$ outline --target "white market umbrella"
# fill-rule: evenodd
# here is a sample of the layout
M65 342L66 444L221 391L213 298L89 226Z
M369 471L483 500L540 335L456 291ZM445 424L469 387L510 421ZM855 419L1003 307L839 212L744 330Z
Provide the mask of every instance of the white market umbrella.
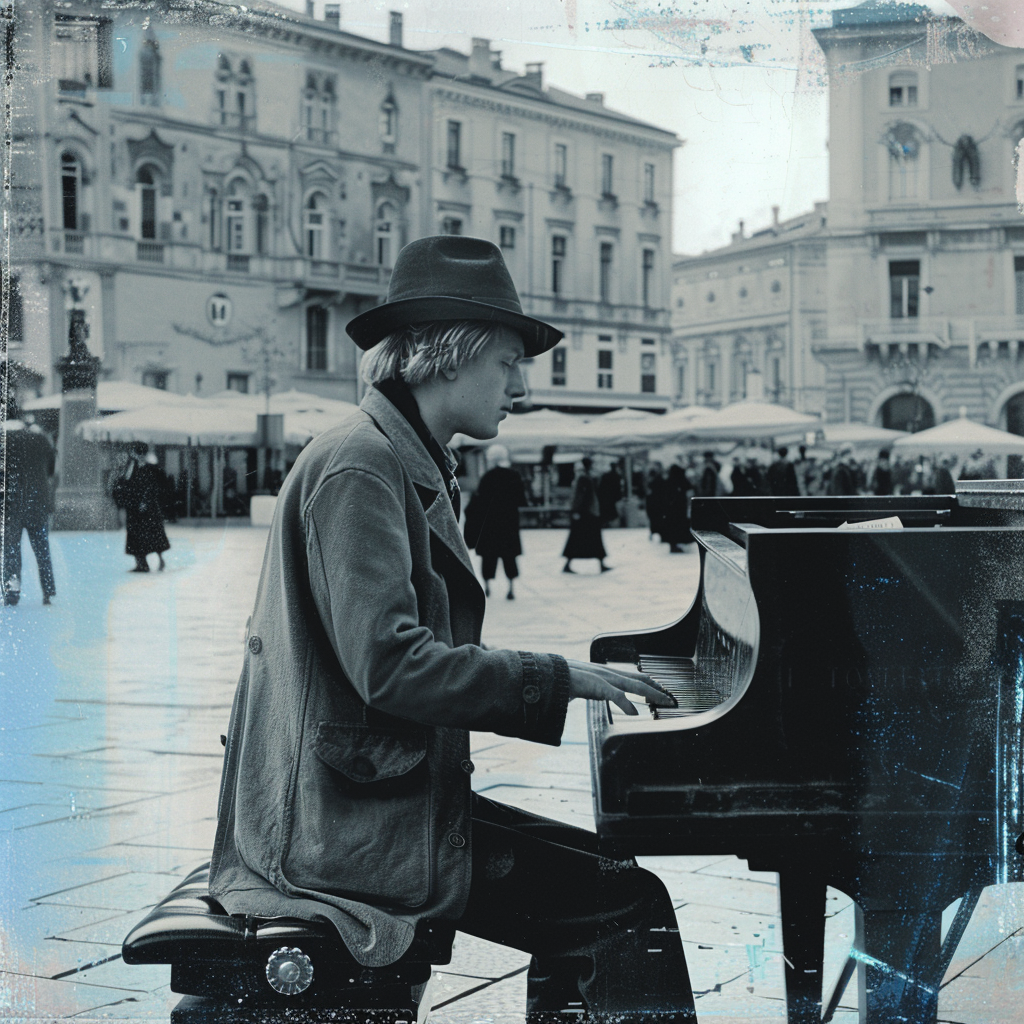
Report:
M109 381L103 380L98 382L96 407L98 412L105 413L121 412L156 405L181 405L192 397L127 381ZM58 393L27 400L20 405L26 411L59 410L62 396Z
M178 405L153 405L86 420L77 426L78 433L86 440L97 442L137 442L162 445L186 445L190 442L192 418L202 412L201 399L192 398L189 402Z
M605 447L649 448L682 441L694 436L693 428L697 425L706 422L716 411L702 406L689 406L669 411L663 415L650 415L629 420L622 418L614 421L609 418L612 413L589 425Z
M881 446L893 444L900 438L909 436L908 432L879 427L864 423L827 423L823 425L824 440L827 445L840 446L846 445L855 446Z
M896 440L892 446L893 450L909 454L947 453L952 454L970 453L979 450L988 456L1016 454L1024 455L1024 437L981 424L962 416Z
M586 418L546 409L516 415L510 415L500 424L498 436L492 440L482 441L457 433L450 443L452 447L499 444L507 448L511 454L534 454L549 446L571 447L575 449L585 448L592 445L585 433Z
M693 425L691 435L700 440L740 441L746 439L764 439L796 436L820 429L821 423L819 417L801 413L782 405L758 401L741 401L719 409L702 421Z

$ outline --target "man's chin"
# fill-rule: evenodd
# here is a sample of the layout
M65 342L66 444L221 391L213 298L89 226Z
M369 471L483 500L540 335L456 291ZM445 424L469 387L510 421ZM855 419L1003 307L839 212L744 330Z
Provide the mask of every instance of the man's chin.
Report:
M475 440L483 441L490 440L498 436L498 426L490 428L479 428L471 430L466 430L462 431L466 436Z

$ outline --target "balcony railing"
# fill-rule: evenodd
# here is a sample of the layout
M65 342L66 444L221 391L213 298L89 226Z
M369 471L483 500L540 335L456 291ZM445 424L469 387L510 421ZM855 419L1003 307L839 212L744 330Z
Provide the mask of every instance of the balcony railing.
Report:
M227 270L232 272L249 273L250 269L250 256L246 254L229 253L227 256Z
M936 344L944 348L948 347L952 340L950 319L941 317L903 317L899 318L869 319L860 321L862 344L883 344L925 343Z
M161 243L144 241L139 241L137 244L136 257L139 261L157 263L163 263L165 246Z
M305 141L315 145L326 146L334 146L337 136L333 130L308 125L304 127Z
M65 230L64 235L63 250L66 254L83 255L85 250L85 240L83 232Z
M337 278L339 273L339 264L335 262L315 259L309 259L309 272L311 276L323 278Z

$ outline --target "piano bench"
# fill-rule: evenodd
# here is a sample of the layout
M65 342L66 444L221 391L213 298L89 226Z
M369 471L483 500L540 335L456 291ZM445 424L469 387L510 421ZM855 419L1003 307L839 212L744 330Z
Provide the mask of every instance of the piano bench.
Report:
M426 991L433 965L450 963L455 927L442 923L421 924L411 947L399 961L384 968L365 968L354 959L332 925L326 922L229 914L208 894L209 863L196 868L135 926L122 943L122 957L127 964L171 964L171 991L185 996L171 1012L171 1024L259 1024L333 1022L369 1022L414 1021L428 1009Z

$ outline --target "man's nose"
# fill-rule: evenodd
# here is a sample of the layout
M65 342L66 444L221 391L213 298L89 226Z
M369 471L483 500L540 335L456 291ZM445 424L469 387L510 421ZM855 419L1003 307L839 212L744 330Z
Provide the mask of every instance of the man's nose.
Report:
M509 376L509 380L507 390L508 395L514 399L525 396L526 390L521 368L516 364L513 371Z

